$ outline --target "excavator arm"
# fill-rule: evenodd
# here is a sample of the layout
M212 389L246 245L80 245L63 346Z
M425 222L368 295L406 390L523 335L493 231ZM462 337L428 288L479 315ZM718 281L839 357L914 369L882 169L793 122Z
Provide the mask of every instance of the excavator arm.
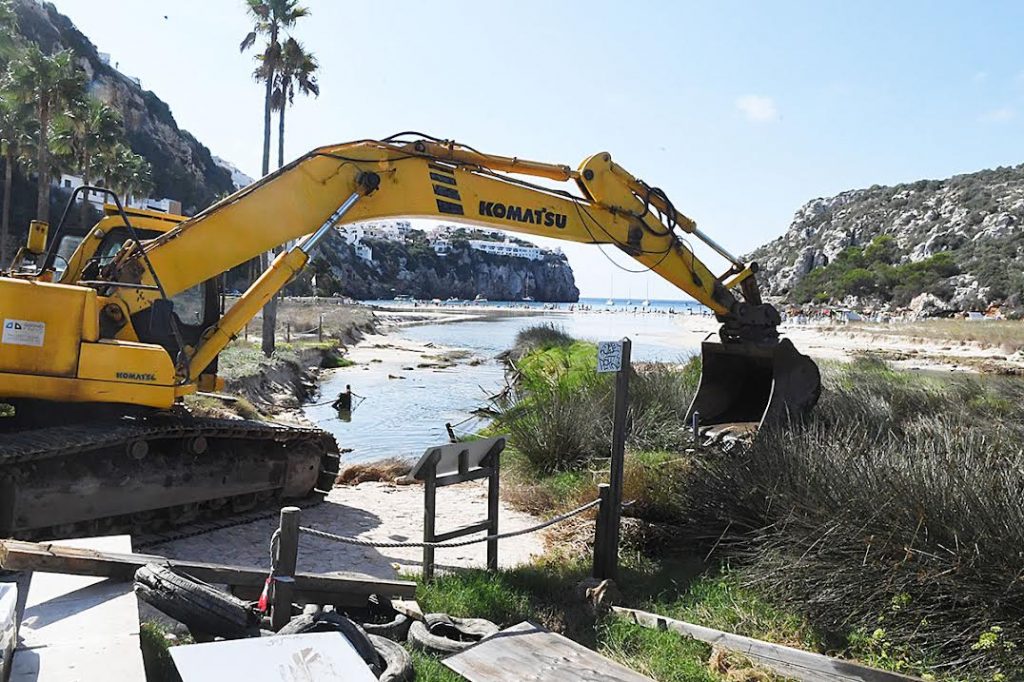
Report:
M772 306L762 303L755 278L756 265L743 263L699 230L693 220L679 211L664 192L634 177L602 152L587 158L578 168L485 154L453 142L432 139L365 141L318 148L139 247L129 244L100 275L111 286L99 288L105 304L101 306L100 328L115 330L115 338L137 340L130 321L161 306L160 302L294 239L303 240L281 254L195 346L183 348L176 365L180 383L194 384L221 350L308 261L316 245L332 227L366 220L399 217L439 219L582 243L613 245L711 309L721 323L723 362L716 362L705 343L705 368L722 375L721 364L738 367L737 358L751 355L743 348L760 347L758 353L777 365L779 315ZM761 357L755 364L717 379L730 385L727 394L749 392L743 384L755 374L768 372L768 382L761 380L755 422L761 420L775 384ZM695 254L685 238L699 239L730 262L726 273L716 276ZM712 402L696 400L691 412L723 411ZM809 393L817 399L816 368ZM731 421L750 421L748 409Z

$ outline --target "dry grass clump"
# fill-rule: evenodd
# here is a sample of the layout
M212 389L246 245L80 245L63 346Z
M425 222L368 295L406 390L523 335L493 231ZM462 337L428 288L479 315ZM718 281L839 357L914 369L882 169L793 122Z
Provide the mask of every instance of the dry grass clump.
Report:
M409 462L394 458L390 458L372 462L351 464L340 471L334 482L338 485L353 485L365 482L392 482L396 479L409 473L411 466Z
M882 325L867 323L848 325L847 329L885 336L902 337L909 337L915 340L953 344L971 343L986 348L1000 348L1009 355L1024 349L1024 320L989 320L935 319L911 323Z

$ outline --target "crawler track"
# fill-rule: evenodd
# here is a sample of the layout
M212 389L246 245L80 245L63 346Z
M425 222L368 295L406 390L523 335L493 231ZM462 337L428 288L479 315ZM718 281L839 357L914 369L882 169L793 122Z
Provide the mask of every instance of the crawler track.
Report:
M0 536L37 540L117 533L150 535L178 527L270 508L280 502L320 495L331 487L338 468L338 448L333 438L321 430L250 421L164 416L113 420L0 433Z

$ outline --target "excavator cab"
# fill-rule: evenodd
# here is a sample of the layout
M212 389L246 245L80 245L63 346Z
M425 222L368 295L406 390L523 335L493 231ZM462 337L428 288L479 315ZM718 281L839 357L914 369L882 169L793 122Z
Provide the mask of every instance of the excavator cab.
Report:
M782 339L776 344L765 346L749 343L703 342L702 347L702 372L698 389L687 411L687 422L693 424L696 432L714 441L749 441L763 426L787 419L800 417L815 406L821 391L820 373L816 364L808 357L798 352L789 339Z

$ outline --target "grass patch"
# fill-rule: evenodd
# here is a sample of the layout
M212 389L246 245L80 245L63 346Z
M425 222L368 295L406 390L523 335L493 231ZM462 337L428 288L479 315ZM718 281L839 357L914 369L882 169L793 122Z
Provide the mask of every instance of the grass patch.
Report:
M456 616L487 617L505 628L526 620L545 626L661 682L726 679L724 668L710 669L712 651L709 646L675 634L643 628L612 614L596 616L589 608L577 584L589 575L589 561L550 555L535 564L494 573L472 570L442 575L432 583L418 585L417 599L426 612L444 612ZM625 559L620 583L625 604L715 627L730 625L742 633L765 638L776 635L782 640L817 647L818 639L799 617L771 609L739 585L738 575L725 571L714 578L696 577L704 567L691 559L667 558L655 560L636 557ZM435 674L432 657L417 657L417 679L426 672L426 679L449 680L446 670ZM727 667L735 669L749 666L745 661L730 659Z
M172 644L165 638L166 632L159 624L152 622L142 622L140 628L140 646L142 651L145 671L147 682L182 682L168 649ZM189 639L178 643L192 643Z

